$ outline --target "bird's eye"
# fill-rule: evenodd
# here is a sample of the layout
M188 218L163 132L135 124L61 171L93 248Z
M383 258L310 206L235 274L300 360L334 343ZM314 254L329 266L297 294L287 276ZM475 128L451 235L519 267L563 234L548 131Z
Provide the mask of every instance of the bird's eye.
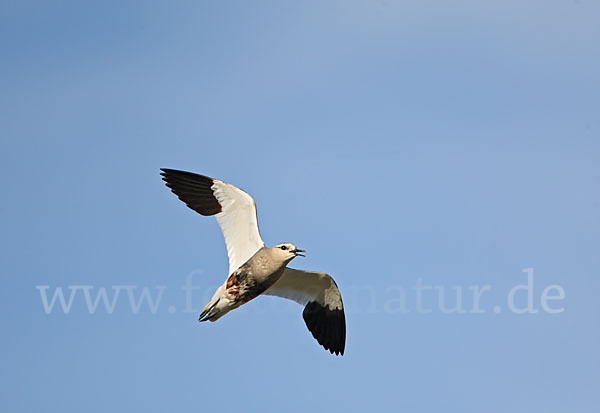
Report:
M287 247L284 245L283 244L280 248L280 249L285 251L286 249L287 251Z

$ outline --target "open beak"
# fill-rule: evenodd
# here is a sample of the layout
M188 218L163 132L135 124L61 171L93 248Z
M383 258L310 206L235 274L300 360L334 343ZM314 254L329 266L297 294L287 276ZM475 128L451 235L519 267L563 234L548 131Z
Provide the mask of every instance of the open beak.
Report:
M300 256L305 257L305 255L300 253L306 252L304 251L306 250L299 249L295 249L291 251L296 255L294 256Z

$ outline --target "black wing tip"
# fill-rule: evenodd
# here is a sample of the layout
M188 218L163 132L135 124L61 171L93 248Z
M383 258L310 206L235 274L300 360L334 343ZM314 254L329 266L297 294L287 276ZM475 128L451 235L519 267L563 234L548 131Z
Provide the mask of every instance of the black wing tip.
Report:
M167 168L160 168L160 175L163 176L163 179L168 176L171 175L175 175L179 173L185 173L185 171L178 170Z
M344 356L346 334L345 317L343 309L338 309L332 310L324 306L317 302L313 301L307 304L303 312L303 317L310 332L317 341L321 345L332 354Z
M186 177L188 178L205 180L214 181L214 178L200 174L192 172L174 169L168 168L160 168L161 173L160 174L161 176L166 177L168 176L176 178L178 177L182 178Z
M214 183L214 179L206 176L190 172L166 168L160 168L162 179L175 195L191 209L205 216L210 216L221 212L222 208L215 196L211 187Z

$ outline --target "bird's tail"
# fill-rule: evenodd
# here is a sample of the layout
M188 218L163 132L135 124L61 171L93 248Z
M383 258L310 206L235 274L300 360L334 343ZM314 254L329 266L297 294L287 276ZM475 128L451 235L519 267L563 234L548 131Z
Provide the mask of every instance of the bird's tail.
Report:
M219 302L220 298L215 301L212 300L204 306L201 313L199 317L199 321L201 322L209 320L211 321L215 321L216 320L211 320L216 314L215 308Z
M215 321L222 317L228 312L235 308L235 306L232 306L228 297L227 296L225 288L222 286L217 289L217 290L210 301L204 306L199 317L199 322L208 321Z

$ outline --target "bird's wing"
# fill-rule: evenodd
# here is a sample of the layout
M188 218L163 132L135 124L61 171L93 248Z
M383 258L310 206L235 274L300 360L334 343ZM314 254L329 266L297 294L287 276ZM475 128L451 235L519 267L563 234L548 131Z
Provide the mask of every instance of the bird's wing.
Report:
M282 297L295 301L304 306L303 317L306 324L313 336L324 348L332 353L343 355L345 347L346 330L344 310L341 295L335 282L331 276L325 273L299 270L286 268L280 279L264 292L264 294Z
M224 235L229 259L229 274L231 274L247 261L257 251L264 245L259 232L257 220L256 204L250 195L238 188L223 181L197 174L183 171L161 168L163 179L174 194L191 209L205 216L215 215Z

